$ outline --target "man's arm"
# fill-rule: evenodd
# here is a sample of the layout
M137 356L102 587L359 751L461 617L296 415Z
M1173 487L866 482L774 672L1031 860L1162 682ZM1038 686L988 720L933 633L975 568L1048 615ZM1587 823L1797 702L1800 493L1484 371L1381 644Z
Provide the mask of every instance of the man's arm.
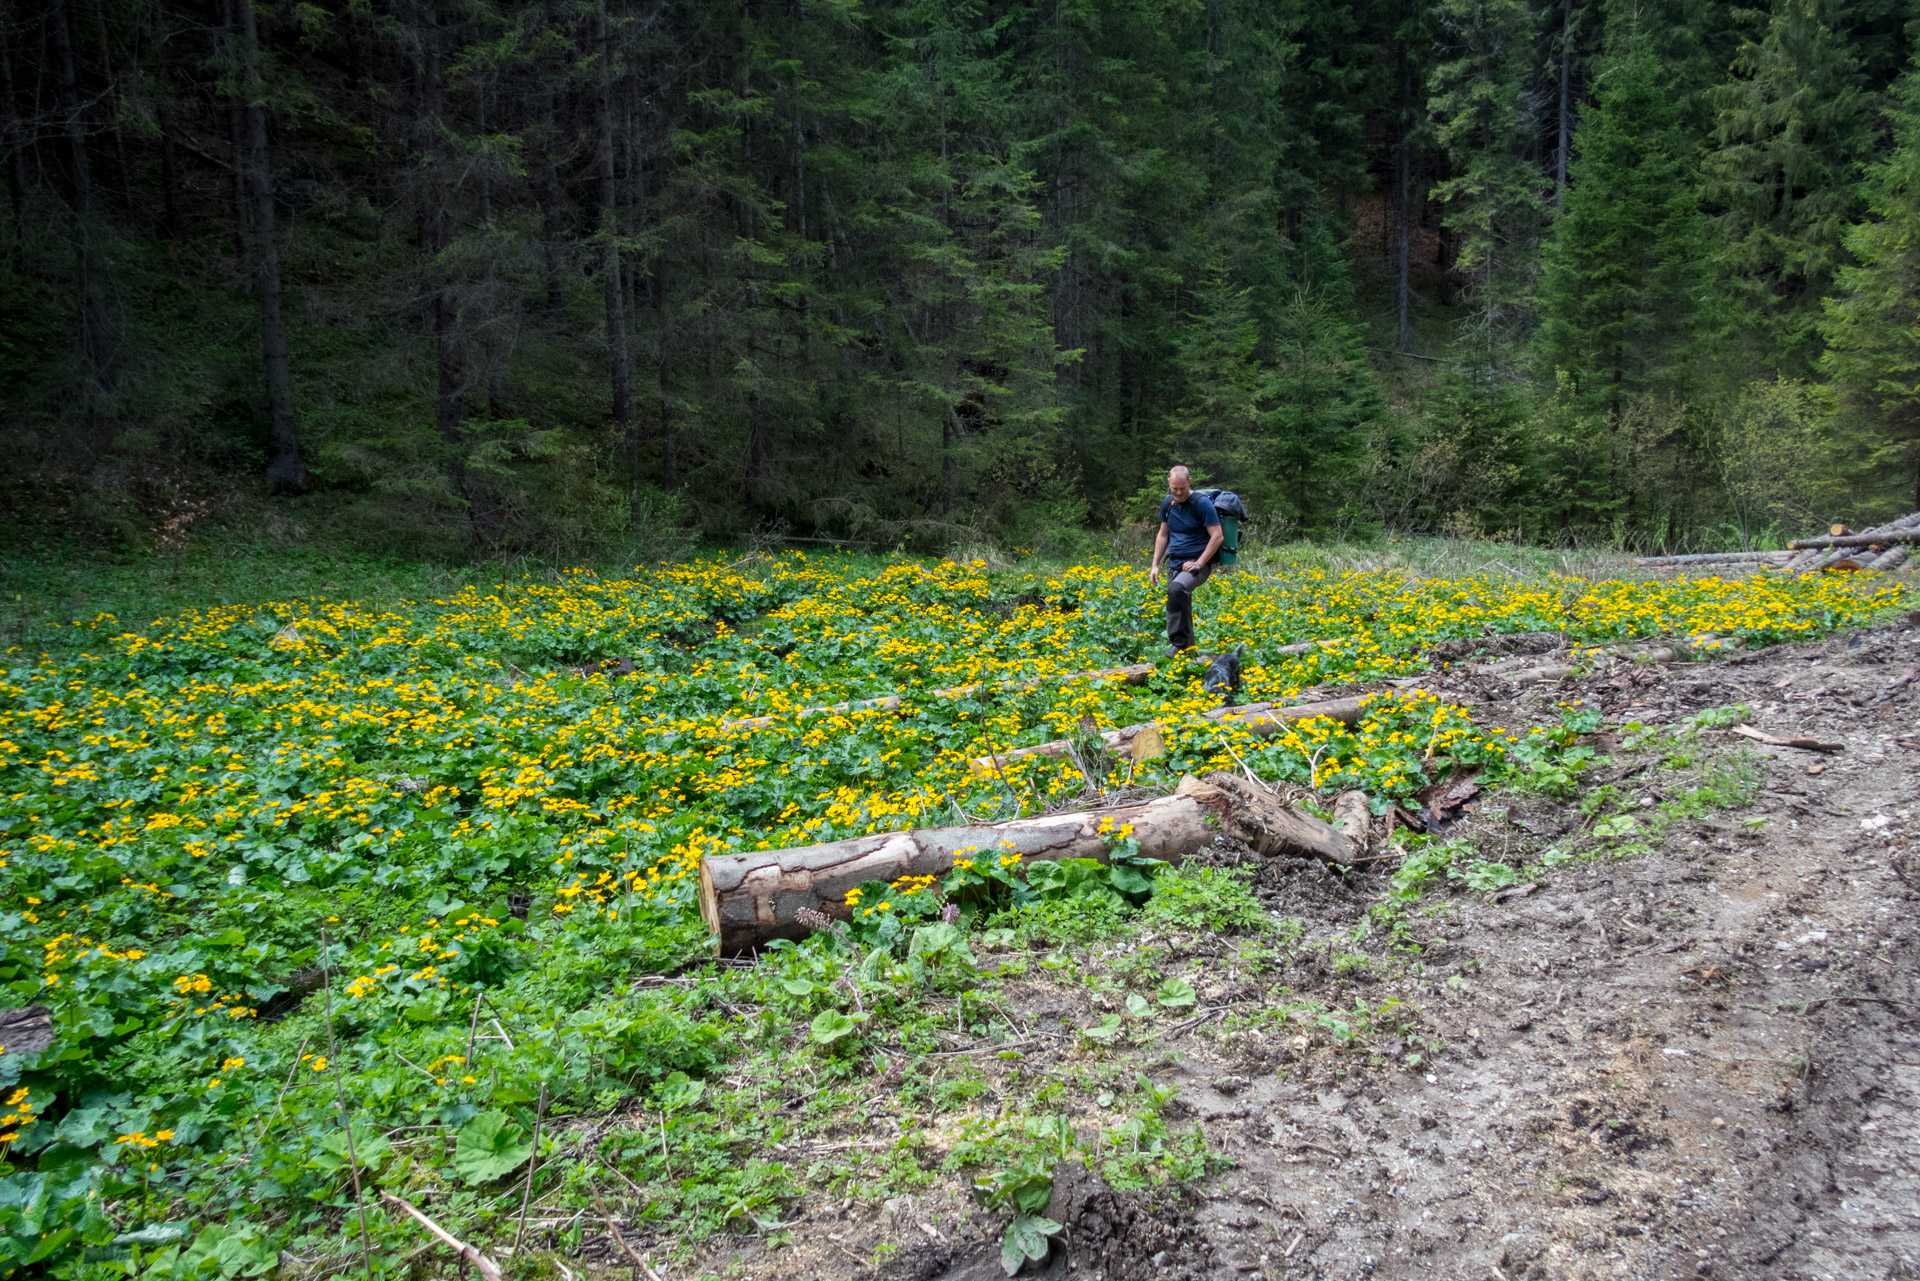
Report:
M1181 568L1186 571L1196 570L1209 562L1224 541L1223 527L1217 524L1207 526L1209 538L1207 546L1198 559L1185 562Z
M1149 574L1150 582L1158 583L1160 561L1167 551L1170 536L1168 522L1162 521L1157 532L1151 558Z

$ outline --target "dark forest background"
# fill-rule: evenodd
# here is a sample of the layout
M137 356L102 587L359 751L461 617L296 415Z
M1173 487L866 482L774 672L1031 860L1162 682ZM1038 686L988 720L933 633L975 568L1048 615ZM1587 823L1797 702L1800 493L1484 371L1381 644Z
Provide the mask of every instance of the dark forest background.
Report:
M1147 514L1171 461L1246 495L1264 537L1361 536L1385 530L1677 548L1761 543L1835 517L1861 522L1920 504L1920 6L1904 0L1781 0L1761 10L1702 0L282 0L5 0L0 5L0 129L7 195L0 232L0 538L165 546L205 520L423 553L582 553L656 544L664 531L782 533L932 547L983 539L1061 553Z

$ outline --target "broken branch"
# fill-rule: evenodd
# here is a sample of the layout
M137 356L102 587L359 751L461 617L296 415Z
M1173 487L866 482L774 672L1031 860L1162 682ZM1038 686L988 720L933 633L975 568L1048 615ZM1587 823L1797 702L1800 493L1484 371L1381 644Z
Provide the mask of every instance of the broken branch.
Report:
M502 1281L499 1267L475 1248L455 1238L419 1210L404 1200L390 1193L381 1192L382 1199L396 1205L421 1224L433 1235L473 1265L487 1281Z

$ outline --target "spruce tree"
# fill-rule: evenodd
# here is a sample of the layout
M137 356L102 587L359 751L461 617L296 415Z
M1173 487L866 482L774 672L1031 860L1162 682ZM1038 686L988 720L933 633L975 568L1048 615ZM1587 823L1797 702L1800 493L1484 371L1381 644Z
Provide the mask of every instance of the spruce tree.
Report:
M1897 83L1890 112L1894 147L1867 170L1862 190L1867 219L1848 230L1844 245L1856 262L1840 268L1834 297L1825 300L1820 330L1828 346L1819 366L1847 402L1863 410L1867 446L1864 461L1872 472L1897 477L1910 505L1920 508L1920 70L1913 70Z
M1598 73L1596 100L1576 129L1566 208L1552 226L1544 248L1536 350L1540 366L1568 393L1578 410L1618 420L1628 401L1675 378L1675 355L1688 337L1698 257L1704 246L1704 228L1688 180L1698 153L1682 128L1682 107L1672 79L1631 19Z
M1231 281L1223 263L1216 258L1192 292L1193 303L1179 332L1179 366L1186 392L1172 416L1168 454L1207 478L1235 487L1251 502L1261 503L1272 496L1271 487L1262 482L1257 459L1247 449L1260 436L1263 411L1270 395L1271 372L1259 362L1260 328L1253 315L1250 289Z
M1273 320L1269 402L1262 435L1264 471L1297 526L1312 531L1348 529L1356 511L1354 481L1367 447L1367 433L1378 415L1378 393L1366 354L1365 325L1357 318L1343 245L1336 241L1329 216L1312 217L1292 251L1293 284Z
M1819 0L1776 0L1760 40L1744 43L1733 64L1734 77L1711 93L1716 115L1714 147L1703 162L1702 198L1717 220L1716 297L1722 309L1717 329L1724 339L1743 340L1750 363L1766 373L1792 377L1807 374L1819 353L1820 302L1845 259L1843 236L1859 210L1859 170L1872 142L1870 105L1863 92L1858 64L1824 19ZM1733 367L1724 348L1717 353L1724 369Z
M1519 327L1533 261L1542 179L1529 158L1535 135L1525 99L1534 39L1534 16L1523 0L1438 0L1436 11L1446 53L1430 74L1428 107L1435 120L1436 138L1450 162L1450 176L1436 185L1431 195L1445 205L1444 222L1460 241L1457 269L1470 285L1475 346L1487 357Z

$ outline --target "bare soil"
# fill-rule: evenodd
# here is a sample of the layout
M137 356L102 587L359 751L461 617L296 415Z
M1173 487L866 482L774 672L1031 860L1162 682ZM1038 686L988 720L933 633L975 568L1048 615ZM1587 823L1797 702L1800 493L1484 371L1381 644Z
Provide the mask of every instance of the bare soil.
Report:
M1602 842L1578 802L1483 791L1452 833L1520 869L1533 891L1431 896L1413 918L1418 954L1353 937L1388 873L1344 877L1317 864L1259 862L1259 894L1274 913L1306 927L1290 965L1249 973L1230 939L1170 940L1214 1017L1126 1050L1089 1046L1071 1033L1114 1006L1095 983L1008 979L1004 998L1041 1040L1016 1067L989 1053L978 1060L1004 1090L1021 1089L1090 1055L1130 1056L1154 1082L1179 1088L1169 1113L1201 1129L1224 1169L1188 1185L1118 1192L1076 1165L1056 1170L1052 1216L1067 1227L1048 1260L1028 1274L1080 1278L1739 1278L1920 1279L1920 680L1920 616L1905 625L1695 663L1622 667L1581 679L1525 685L1465 660L1426 687L1497 709L1508 725L1548 722L1574 698L1600 705L1609 724L1680 725L1700 710L1744 703L1759 730L1839 743L1835 753L1766 746L1722 729L1691 733L1680 765L1671 746L1638 755L1603 734L1606 757L1582 788L1612 787L1613 809L1647 814L1717 787L1701 814L1640 830L1658 838ZM985 1212L953 1175L929 1189L868 1205L809 1198L787 1214L788 1242L720 1241L672 1274L982 1281L998 1276L1000 1216ZM1282 999L1378 1005L1391 995L1418 1012L1415 1023L1342 1043L1307 1025L1294 1036L1228 1018ZM882 1137L923 1122L937 1150L948 1131L880 1104L862 1123ZM1144 939L1088 954L1095 972ZM1373 962L1356 969L1337 960L1358 948ZM1543 867L1548 849L1585 855Z

